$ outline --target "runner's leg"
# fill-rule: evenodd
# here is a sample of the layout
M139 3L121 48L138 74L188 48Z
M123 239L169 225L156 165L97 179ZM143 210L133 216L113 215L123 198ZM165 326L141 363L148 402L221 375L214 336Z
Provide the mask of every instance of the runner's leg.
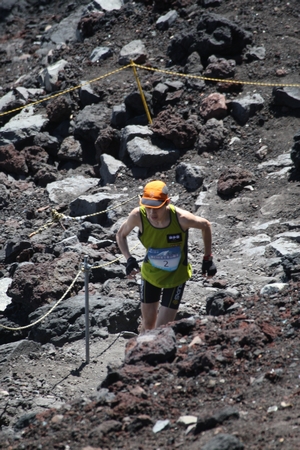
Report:
M142 324L140 330L140 334L148 330L155 328L160 297L161 295L161 289L154 286L148 282L143 279L141 279L140 295L141 305Z
M159 310L155 326L158 327L166 324L175 320L176 315L182 298L185 286L185 283L184 283L174 288L163 289L162 300L161 305Z
M170 322L174 321L177 313L177 310L172 309L161 305L159 309L159 313L158 313L156 322L155 327L160 327L158 326L164 325Z
M156 321L157 317L157 313L159 304L159 302L155 302L157 303L141 303L141 304L142 326L140 331L143 332L147 330L150 330L155 328Z

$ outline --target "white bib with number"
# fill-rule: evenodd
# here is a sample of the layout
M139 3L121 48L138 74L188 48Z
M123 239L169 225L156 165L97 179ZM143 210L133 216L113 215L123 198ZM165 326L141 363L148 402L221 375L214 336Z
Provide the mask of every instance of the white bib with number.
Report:
M150 262L152 266L166 271L175 271L179 264L181 257L181 252L180 247L176 247L164 248L158 249L150 248L147 255Z

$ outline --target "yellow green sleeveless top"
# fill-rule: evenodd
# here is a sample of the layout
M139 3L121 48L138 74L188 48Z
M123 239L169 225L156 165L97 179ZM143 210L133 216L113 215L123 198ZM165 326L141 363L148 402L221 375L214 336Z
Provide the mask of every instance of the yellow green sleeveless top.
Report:
M140 210L142 225L142 230L139 234L139 238L141 242L147 250L147 252L141 268L141 274L144 279L153 285L160 288L170 288L175 287L187 281L192 276L192 268L188 261L188 230L184 232L179 223L175 206L169 204L170 222L168 226L164 228L157 228L151 225L146 214L146 208L141 205Z

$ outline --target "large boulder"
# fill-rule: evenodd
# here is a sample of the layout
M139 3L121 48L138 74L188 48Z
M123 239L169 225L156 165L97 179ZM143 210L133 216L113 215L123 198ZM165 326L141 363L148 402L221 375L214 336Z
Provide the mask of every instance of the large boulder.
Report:
M75 341L79 339L84 339L86 330L85 325L85 295L79 294L60 303L53 311L53 312L31 329L29 337L34 340L43 344L50 343L60 347L66 343ZM98 295L93 295L89 297L89 315L91 319L89 330L90 336L98 336L104 328L111 333L118 333L124 331L136 332L138 319L140 315L140 307L138 303L133 300L115 297L105 297ZM49 309L55 305L51 304L40 308L30 314L29 319L31 323L35 322L41 317L48 313Z
M66 292L75 278L79 268L80 259L78 254L71 252L66 252L52 262L47 261L38 265L31 263L23 263L18 266L14 274L12 282L6 294L12 299L12 305L18 305L21 310L29 313L35 310L35 309L52 301L57 300ZM81 277L81 281L76 283L69 294L73 293L77 293L84 283Z

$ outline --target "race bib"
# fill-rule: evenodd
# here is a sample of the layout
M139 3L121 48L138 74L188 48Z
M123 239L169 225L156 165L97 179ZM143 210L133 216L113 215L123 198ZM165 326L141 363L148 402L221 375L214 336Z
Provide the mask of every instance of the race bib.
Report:
M180 247L172 247L159 249L150 248L147 253L148 259L153 267L159 268L159 269L167 271L175 271L178 267L181 257L181 252Z

